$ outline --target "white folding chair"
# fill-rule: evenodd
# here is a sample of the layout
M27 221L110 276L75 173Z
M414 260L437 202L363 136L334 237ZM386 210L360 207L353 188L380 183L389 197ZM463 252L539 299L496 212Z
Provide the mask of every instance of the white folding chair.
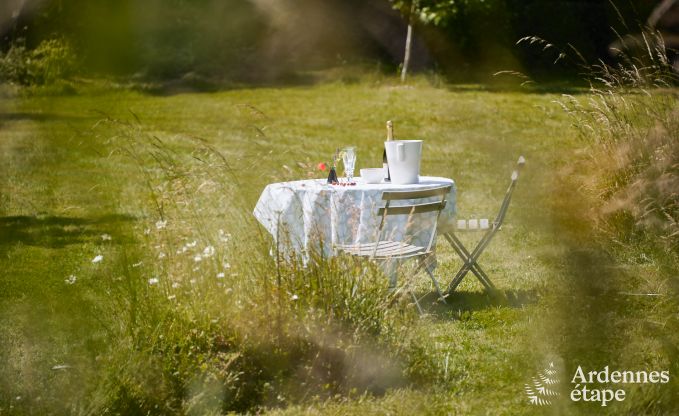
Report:
M377 215L381 217L374 242L345 245L337 245L336 248L353 256L364 257L379 263L395 261L398 267L403 260L417 260L418 264L413 276L424 268L433 282L440 299L446 301L437 281L427 266L427 259L432 253L432 248L436 235L436 227L441 210L445 207L451 186L447 185L426 190L406 191L386 191L381 195L385 205L377 210ZM384 235L385 225L389 216L400 215L408 215L408 224L416 224L419 216L428 213L434 218L429 218L427 230L421 228L420 232L429 232L430 236L427 245L412 244L412 236L408 237L407 225L405 230L401 230L405 236L402 241L395 241ZM419 312L423 313L416 295L411 291ZM423 202L423 200L437 198L435 202ZM408 201L402 204L398 201Z
M511 182L507 190L498 214L493 222L489 223L488 219L482 219L458 220L456 229L455 231L459 233L466 232L474 232L485 231L485 233L479 241L473 251L469 252L454 232L447 232L443 235L463 261L462 266L450 283L445 294L452 294L470 271L474 274L487 290L493 290L495 287L490 279L477 262L483 252L488 246L495 235L500 229L503 223L510 201L518 180L520 170L525 164L525 158L521 155L518 160L516 169L512 173L511 178Z

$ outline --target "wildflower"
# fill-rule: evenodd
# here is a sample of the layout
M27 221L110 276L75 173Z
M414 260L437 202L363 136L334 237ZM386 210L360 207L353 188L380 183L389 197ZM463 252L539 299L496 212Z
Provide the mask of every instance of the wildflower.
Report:
M176 297L176 295L169 295L167 299L170 300L174 300Z
M158 255L158 259L162 259L166 257L166 254L164 252L160 252Z
M295 301L299 299L298 295L294 294L293 294L291 298L292 301Z
M71 285L75 283L77 279L77 277L75 275L71 274L65 281L65 283Z
M160 230L165 228L167 224L167 220L158 220L155 224L156 229Z
M197 245L197 241L195 240L190 243L188 243L187 242L186 247L191 248L195 247Z
M215 253L215 249L212 245L208 245L203 251L203 256L206 257L210 257L214 255Z
M103 241L108 241L112 240L112 237L108 234L102 234L101 237Z
M96 256L92 259L92 263L98 263L102 261L103 260L103 256L102 255L98 255Z
M223 229L219 229L219 239L223 242L228 242L231 237L231 234L229 233L225 233Z
M176 289L180 287L181 285L177 282L173 282L171 286L172 288Z
M200 254L198 254L194 256L194 262L201 262L203 258L202 257Z
M149 229L148 227L146 230L145 228L144 235L149 235L151 231L150 227Z
M230 269L231 267L230 263L226 262L223 262L223 267L226 269Z
M224 272L221 272L217 273L216 277L219 279L221 279L225 277L225 273Z
M327 165L324 163L322 162L317 165L317 168L322 171L326 171L327 169Z
M192 285L196 283L196 279L194 277L193 279L189 279L191 280L189 281Z
M157 277L153 277L148 280L149 285L155 285L159 283L159 279Z

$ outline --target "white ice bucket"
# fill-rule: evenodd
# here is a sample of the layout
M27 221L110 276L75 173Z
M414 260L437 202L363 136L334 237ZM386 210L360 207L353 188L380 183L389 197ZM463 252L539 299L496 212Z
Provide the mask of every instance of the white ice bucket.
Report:
M385 142L388 164L392 184L415 184L419 182L420 165L422 150L422 140L394 140Z

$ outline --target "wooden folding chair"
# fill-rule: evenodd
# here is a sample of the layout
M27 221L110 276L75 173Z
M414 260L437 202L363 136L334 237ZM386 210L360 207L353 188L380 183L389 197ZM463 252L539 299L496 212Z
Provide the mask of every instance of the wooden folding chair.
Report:
M512 172L510 185L506 192L504 199L495 220L491 223L486 219L457 220L456 232L472 232L485 231L485 233L479 241L473 251L469 252L454 232L448 231L443 235L464 262L462 266L450 283L445 294L452 294L470 270L474 274L487 290L493 290L495 287L490 279L477 262L483 252L488 246L495 235L500 229L503 223L512 195L517 183L520 169L525 165L525 158L521 155L518 160L516 169Z
M377 214L381 218L374 242L362 243L347 245L337 245L336 249L355 256L368 258L379 263L383 263L396 260L398 266L401 260L418 260L418 266L413 275L416 275L422 268L427 271L441 299L445 299L437 281L427 266L427 258L433 253L432 248L436 235L436 227L440 213L446 205L451 186L447 185L426 190L404 191L387 191L382 193L382 199L386 204L378 209ZM427 229L421 228L421 232L427 231L431 234L427 246L412 244L412 238L404 237L405 241L396 241L385 238L384 231L387 218L394 215L409 215L407 224L416 224L419 214L431 213L436 216L428 225ZM411 291L419 312L423 313L416 295ZM422 200L436 198L436 202L422 202ZM406 228L403 235L408 236ZM409 201L403 204L397 201Z

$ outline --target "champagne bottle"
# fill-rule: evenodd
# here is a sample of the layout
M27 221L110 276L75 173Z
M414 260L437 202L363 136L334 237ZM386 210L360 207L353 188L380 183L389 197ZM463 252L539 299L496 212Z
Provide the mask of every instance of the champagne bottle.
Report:
M386 151L386 146L383 152L383 160L384 176L385 182L390 182L390 175L387 156ZM393 141L393 124L390 119L386 124L387 128L387 141Z

